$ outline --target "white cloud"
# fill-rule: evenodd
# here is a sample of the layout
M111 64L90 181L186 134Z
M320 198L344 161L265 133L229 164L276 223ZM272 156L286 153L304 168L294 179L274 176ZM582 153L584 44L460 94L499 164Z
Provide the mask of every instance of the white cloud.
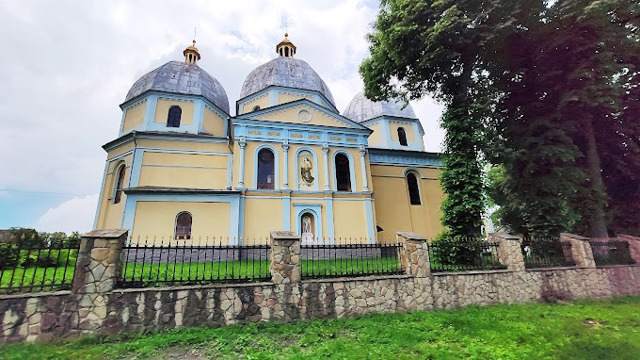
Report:
M57 207L48 209L36 222L34 226L38 231L55 232L62 231L68 234L74 231L86 232L92 229L95 212L98 200L98 195L89 195L74 198L64 202Z

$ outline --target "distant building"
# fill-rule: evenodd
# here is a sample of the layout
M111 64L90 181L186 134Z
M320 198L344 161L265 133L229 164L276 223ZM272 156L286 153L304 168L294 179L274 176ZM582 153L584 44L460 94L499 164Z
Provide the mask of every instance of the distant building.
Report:
M298 232L306 243L332 243L338 238L372 242L393 239L396 231L411 231L431 237L442 231L440 205L444 197L438 180L440 163L439 154L424 152L424 131L410 105L398 102L373 102L358 93L341 115L336 108L331 92L323 80L305 61L295 58L297 47L286 37L275 47L278 57L256 68L245 79L239 100L235 103L237 116L231 116L227 94L219 82L197 65L200 55L195 43L184 50L185 61L171 61L148 73L135 82L120 107L123 111L119 137L103 146L108 155L94 228L129 228L133 238L149 236L190 239L229 235L231 244L248 237L266 237L271 230L290 230Z

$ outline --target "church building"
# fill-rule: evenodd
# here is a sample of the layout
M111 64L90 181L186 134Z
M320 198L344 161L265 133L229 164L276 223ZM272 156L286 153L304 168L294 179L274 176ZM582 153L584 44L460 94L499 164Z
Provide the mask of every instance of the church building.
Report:
M181 242L214 237L229 237L229 244L238 244L245 238L266 238L272 230L291 230L301 235L304 243L331 244L340 239L370 243L393 240L397 231L411 231L431 238L442 231L440 205L444 197L438 178L441 164L438 154L424 151L424 131L411 106L402 102L372 102L359 92L341 114L338 110L330 90L318 74L304 61L297 58L297 47L286 36L276 47L277 57L253 70L244 81L239 99L235 103L235 116L231 116L228 97L221 83L197 65L201 56L194 43L183 51L184 61L171 61L148 73L135 82L121 105L122 117L118 137L103 146L107 156L94 229L128 228L132 237L161 236Z

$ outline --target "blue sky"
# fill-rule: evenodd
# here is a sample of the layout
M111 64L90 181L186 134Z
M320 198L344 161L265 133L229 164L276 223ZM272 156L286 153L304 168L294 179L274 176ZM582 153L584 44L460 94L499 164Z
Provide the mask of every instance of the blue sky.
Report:
M357 67L369 52L365 36L376 16L378 3L374 1L351 0L309 1L238 1L234 2L204 1L61 1L0 0L0 46L6 50L0 53L0 181L0 229L15 226L34 227L42 231L88 231L92 226L105 158L101 145L116 137L121 115L119 107L131 85L142 75L169 60L182 60L182 50L189 45L197 26L197 45L203 55L199 65L222 83L228 93L232 110L245 77L254 68L276 56L274 47L282 38L286 22L291 39L298 48L297 57L307 61L327 83L341 112L362 86ZM411 104L426 130L425 143L427 151L438 151L444 135L438 124L441 107L428 98Z

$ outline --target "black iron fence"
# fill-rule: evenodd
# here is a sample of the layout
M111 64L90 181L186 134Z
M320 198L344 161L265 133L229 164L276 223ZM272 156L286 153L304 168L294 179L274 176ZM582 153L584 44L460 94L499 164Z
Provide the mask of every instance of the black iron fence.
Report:
M131 240L123 247L122 256L123 268L118 283L118 287L138 287L205 284L220 283L254 282L267 281L271 279L269 267L270 245L266 245L266 238L258 239L239 239L219 238L197 238L182 240L171 239L167 240L150 238Z
M572 245L568 242L562 242L557 238L527 238L523 240L521 247L525 266L527 268L563 267L576 265L572 255Z
M636 264L631 255L628 241L607 241L603 242L597 241L591 241L590 243L596 264L597 266L610 265L621 265Z
M26 243L18 242L17 244L11 243L0 243L0 293L32 292L66 290L71 288L74 273L78 254L79 246L77 242L70 243L66 242L46 243Z
M507 267L499 262L498 255L499 244L494 242L488 242L482 239L465 238L459 239L442 239L434 241L429 244L429 252L430 268L432 272L446 272L507 269Z
M321 245L302 244L301 249L301 269L303 278L331 278L349 276L383 275L402 274L403 270L400 259L403 245L399 243L382 242L374 244L361 243Z

